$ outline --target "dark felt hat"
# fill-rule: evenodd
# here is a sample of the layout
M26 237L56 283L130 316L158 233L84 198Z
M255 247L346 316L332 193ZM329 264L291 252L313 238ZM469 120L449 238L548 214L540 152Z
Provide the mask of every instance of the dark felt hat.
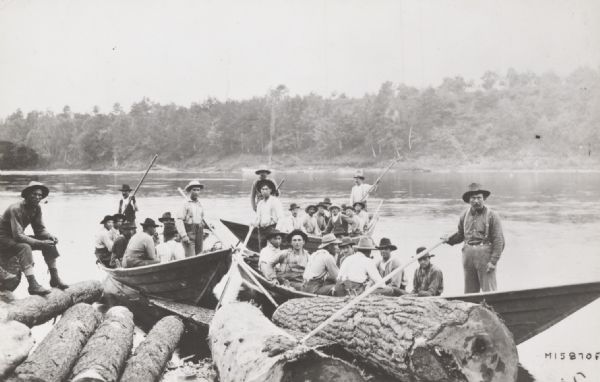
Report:
M470 199L471 195L482 194L485 200L491 194L491 192L482 188L481 184L477 183L472 183L468 186L468 190L463 194L462 198L465 203L470 203Z
M309 205L305 208L305 212L308 213L308 212L312 207L316 212L317 208L317 205L311 204Z
M347 246L351 246L355 244L351 237L343 237L341 238L341 242L338 246L341 248Z
M291 243L292 238L297 235L300 235L303 239L306 242L308 239L308 237L306 233L299 229L295 229L293 230L287 234L286 239L287 242Z
M121 220L125 221L127 219L125 215L118 213L112 216L114 221L121 219Z
M154 227L158 227L161 225L157 225L154 220L150 218L147 218L144 220L145 221L139 224L143 227L147 227L149 226Z
M131 187L127 184L123 184L119 190L119 191L123 192L128 191L132 191Z
M391 243L391 242L389 238L381 238L379 245L378 244L377 249L385 249L389 248L391 250L397 250L397 246Z
M137 228L135 224L131 222L127 221L125 221L120 227L121 231L122 230L136 229Z
M261 173L266 173L267 175L271 173L271 171L264 166L260 166L255 172L256 175L259 175Z
M361 205L362 208L365 209L365 203L360 201L358 201L354 203L353 206L354 207L356 207L356 205Z
M276 186L274 182L272 180L268 179L263 179L256 182L256 186L255 187L258 192L260 192L261 188L265 185L267 185L271 190L271 194L274 195L275 195L276 191Z
M322 204L328 206L332 204L331 199L327 197L325 197L323 201L319 204Z
M298 204L294 203L291 203L289 209L290 211L294 211L293 210L301 208Z
M174 217L173 219L170 212L166 212L162 214L162 215L158 220L163 223L172 222L176 221L175 220Z
M418 247L416 251L417 255L422 252L426 250L428 248L424 247ZM422 258L427 257L434 257L435 255L431 253L428 253L428 254L422 257Z
M282 238L286 235L284 233L276 229L270 229L266 234L266 239L269 240L272 238L276 236L281 236Z
M105 215L103 219L101 220L99 224L104 224L108 221L114 221L114 219L113 215Z
M28 193L35 189L40 189L42 192L42 199L47 197L49 193L49 191L48 187L47 187L41 183L36 181L30 181L27 187L26 187L21 191L21 195L24 199Z

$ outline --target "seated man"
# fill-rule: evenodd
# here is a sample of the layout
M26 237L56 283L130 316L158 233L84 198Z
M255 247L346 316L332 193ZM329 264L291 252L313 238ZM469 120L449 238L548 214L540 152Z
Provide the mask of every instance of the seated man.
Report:
M111 240L114 242L121 234L120 229L122 225L126 220L126 219L125 215L117 213L118 214L113 215L113 227L111 231Z
M277 225L277 229L284 232L290 232L296 229L303 230L303 218L299 214L301 207L295 203L291 203L290 208L289 206L290 215L279 220Z
M392 244L389 238L382 238L377 249L379 249L381 256L381 261L376 264L379 272L383 278L391 273L396 269L402 266L398 257L391 253L398 248L393 244ZM392 295L399 296L407 293L406 290L407 282L404 271L398 271L386 284L392 288Z
M267 241L266 245L260 252L258 266L260 271L267 280L273 282L278 282L275 266L283 261L282 252L280 249L283 234L279 231L275 229L272 229L264 234Z
M370 222L368 213L364 210L365 206L365 202L355 202L353 206L355 210L355 215L359 218L360 222L360 227L363 232L366 232L368 228Z
M47 197L49 193L49 189L41 183L33 181L21 191L21 197L25 200L10 205L0 217L0 256L8 258L16 255L21 270L26 276L29 285L28 292L33 295L45 295L51 292L39 284L35 278L33 268L34 264L32 250L41 250L50 273L50 286L65 289L69 287L60 279L56 266L56 258L60 256L56 247L58 239L47 231L42 219L42 211L39 205L40 201ZM24 231L30 223L34 232L33 236L26 235Z
M338 245L342 242L336 238L334 234L327 234L322 237L322 242L319 246L317 251L310 255L303 276L303 282L302 291L310 293L328 295L332 295L335 285L335 281L338 275L339 270L335 263L335 253L339 250Z
M333 233L336 237L340 237L348 235L348 224L353 220L340 213L341 211L341 207L333 203L329 208L331 214L326 229L322 232L325 234Z
M302 287L303 281L303 273L308 262L309 254L304 248L304 245L309 237L301 230L296 229L289 233L285 239L291 244L291 248L286 250L281 254L280 271L278 275L278 280L283 284L291 286L298 289Z
M170 261L177 260L185 258L185 252L184 247L181 245L180 238L174 223L165 223L163 232L164 242L163 242L156 246L156 251L161 263L165 263Z
M419 267L415 270L413 282L413 294L420 296L438 296L442 294L443 290L443 276L442 271L430 263L430 258L436 256L431 253L419 258ZM417 250L417 254L422 252L427 248L423 247L419 247Z
M362 235L363 231L361 225L361 219L356 215L353 207L349 205L345 207L345 214L348 218L348 235L352 237L358 236Z
M339 268L341 266L345 259L354 254L354 250L353 247L354 243L350 237L342 237L341 242L339 245L339 252L336 256L336 264Z
M144 230L132 236L125 251L123 258L123 268L129 268L154 264L159 263L156 253L153 237L156 232L156 228L160 226L155 224L154 220L150 218L146 218L144 222L140 224Z
M125 221L121 226L119 230L121 234L115 241L112 248L112 252L110 262L110 268L118 268L122 267L122 262L125 251L129 242L131 238L136 232L136 226L131 222Z
M367 237L362 237L354 248L357 252L346 258L341 266L337 279L336 290L336 296L342 296L351 295L355 296L361 294L369 283L373 284L383 280L377 270L374 262L370 257L371 251L377 249L374 244L371 238Z
M305 210L306 214L303 221L303 230L307 233L313 235L320 236L321 232L317 218L315 214L317 211L317 205L308 205Z
M100 222L102 225L99 232L96 234L95 243L95 254L99 262L101 262L104 266L108 267L110 263L111 254L114 242L112 236L113 238L113 233L114 221L112 215L106 215Z

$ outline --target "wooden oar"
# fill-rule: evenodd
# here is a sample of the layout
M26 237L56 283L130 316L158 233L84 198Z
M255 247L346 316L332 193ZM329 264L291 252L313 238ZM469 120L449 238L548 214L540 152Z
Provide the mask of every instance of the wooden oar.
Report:
M376 187L383 177L400 159L400 157L398 157L392 161L384 170L369 189L363 198L361 198L360 202L364 202L367 199L370 194Z
M229 275L218 302L216 309L216 310L220 308L222 301L222 300L229 285L231 279L231 275ZM254 228L255 227L251 225L248 232L243 244L242 248L246 248L247 244L248 243ZM239 248L241 247L237 247L232 254L232 262L231 267L237 266L237 257L235 252L241 249ZM179 192L184 192L180 189L179 187Z
M379 219L379 214L381 207L383 203L383 200L381 200L368 226L366 234L368 236L372 236L373 233L376 225Z
M319 332L324 328L342 315L355 305L380 287L385 286L386 282L403 270L409 265L428 254L433 250L445 242L445 240L441 240L433 246L411 257L409 261L401 267L397 268L378 282L367 289L361 294L353 299L349 303L329 317L328 319L324 321L300 340L301 345L304 343L310 338Z
M285 182L286 178L285 176L279 183L276 187L276 192L278 192L284 182Z
M139 189L153 165L158 157L158 153L157 155L156 153L149 165L144 174L131 194L128 199L129 199L127 205L123 206L123 212L130 204L132 199L135 195Z

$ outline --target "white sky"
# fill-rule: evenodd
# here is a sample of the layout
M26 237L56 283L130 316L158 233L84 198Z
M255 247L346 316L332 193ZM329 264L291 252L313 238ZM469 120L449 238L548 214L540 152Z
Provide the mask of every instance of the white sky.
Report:
M357 96L376 91L385 80L419 86L438 85L444 77L461 75L467 79L478 79L487 69L504 73L510 67L523 71L567 73L580 66L600 67L600 0L414 0L398 1L376 0L242 0L238 1L132 0L0 0L0 118L20 108L25 112L35 109L59 112L66 103L76 112L90 111L95 104L107 113L116 101L126 107L146 96L157 102L185 105L204 100L207 96L238 99L264 94L279 84L285 84L293 94L319 93L327 96L334 92Z

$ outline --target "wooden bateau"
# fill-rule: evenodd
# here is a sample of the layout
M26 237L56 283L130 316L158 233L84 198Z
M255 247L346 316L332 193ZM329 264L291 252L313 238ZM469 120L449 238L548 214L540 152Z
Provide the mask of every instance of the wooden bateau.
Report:
M225 249L202 254L175 261L132 268L109 268L99 265L111 278L149 297L157 297L166 300L211 308L215 307L217 302L212 293L214 287L227 272L231 264L231 248Z
M484 303L491 307L495 312L499 314L513 334L515 342L519 344L547 329L600 297L600 282L584 283L531 289L450 296L441 297L452 300L459 300L474 303ZM274 298L279 304L293 298L316 297L317 295L303 292L267 281L261 274L253 270L253 274L256 278ZM252 285L251 281L241 268L239 273Z

